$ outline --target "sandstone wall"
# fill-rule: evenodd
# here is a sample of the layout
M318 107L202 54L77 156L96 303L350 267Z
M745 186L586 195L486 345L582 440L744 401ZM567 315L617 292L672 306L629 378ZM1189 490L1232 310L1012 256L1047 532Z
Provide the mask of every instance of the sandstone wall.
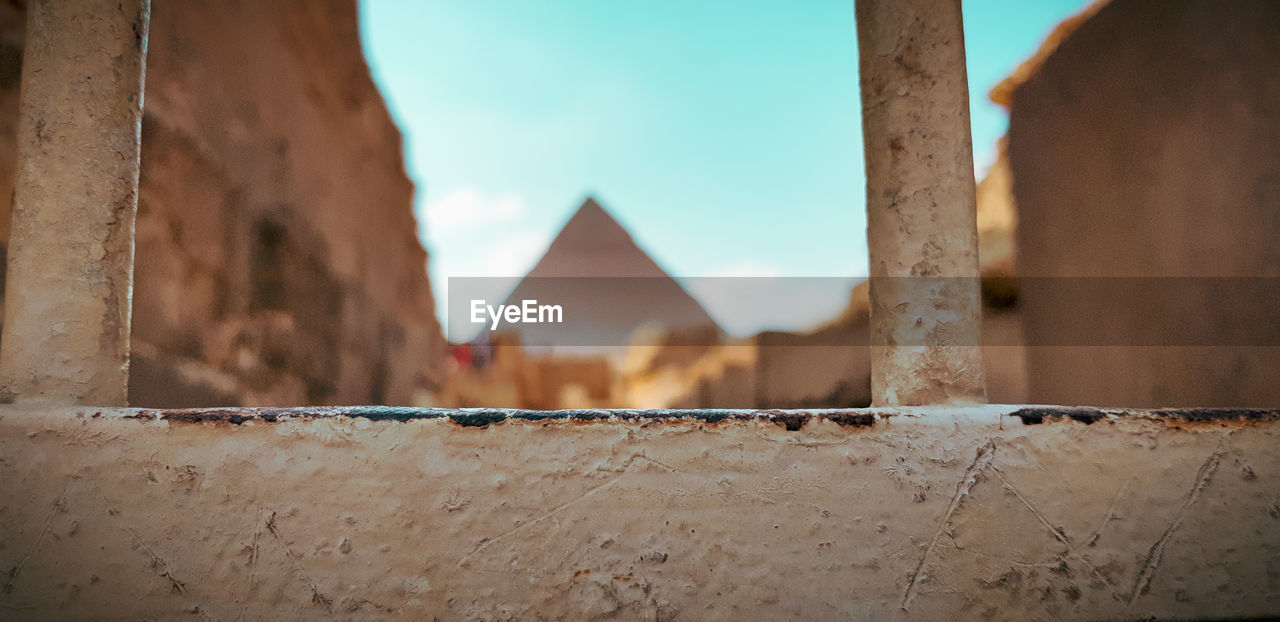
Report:
M412 403L441 380L443 344L425 271L426 255L417 238L411 207L413 187L404 170L400 136L364 64L357 28L355 2L154 1L144 116L136 263L131 402L144 405ZM4 76L20 63L22 12L8 5L0 11L0 175L11 185L13 126L17 83Z
M1010 106L1008 152L1017 216L1018 274L1035 277L1280 277L1280 95L1280 36L1280 4L1259 0L1225 3L1203 0L1162 3L1118 0L1096 6L1054 33L1038 56L992 95ZM1280 347L1231 347L1228 341L1179 348L1179 325L1221 326L1225 336L1243 313L1254 315L1255 346L1280 344L1280 321L1258 298L1209 295L1202 283L1187 281L1186 297L1175 308L1155 307L1133 295L1092 302L1071 297L1066 287L1046 281L1021 293L1029 344L1088 344L1100 347L1034 347L1029 350L1030 401L1045 403L1084 403L1130 406L1211 405L1274 405L1280 402ZM1168 334L1170 347L1121 347L1090 340L1101 328L1132 335L1141 330Z
M1044 620L1258 618L1280 615L1280 432L1275 413L1129 413L1017 411L1012 407L856 411L836 414L703 412L602 419L598 410L533 421L507 413L385 409L310 413L79 411L2 407L0 419L0 618L9 619L287 619L402 620L611 619L630 620L941 619Z

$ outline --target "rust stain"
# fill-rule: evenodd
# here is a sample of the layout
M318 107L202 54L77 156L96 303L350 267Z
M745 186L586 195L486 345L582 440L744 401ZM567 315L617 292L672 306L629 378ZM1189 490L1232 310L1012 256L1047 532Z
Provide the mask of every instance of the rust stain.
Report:
M1145 414L1154 419L1172 427L1202 428L1207 427L1232 428L1243 428L1280 420L1280 409L1205 408L1192 408L1190 409L1161 409L1149 411Z
M1106 417L1106 413L1100 409L1085 407L1033 407L1019 409L1010 415L1021 419L1024 425L1036 425L1041 424L1048 420L1057 420L1068 419L1089 425Z
M1280 409L1203 408L1141 409L1105 409L1090 407L1030 407L1018 409L1008 415L1020 418L1025 425L1036 425L1052 421L1073 421L1089 425L1102 420L1137 417L1153 420L1176 427L1198 426L1209 427L1242 427L1280 420Z
M616 423L640 423L646 425L686 425L691 423L714 428L733 422L759 422L776 424L789 432L800 431L813 420L826 420L846 428L873 428L877 421L908 415L869 409L639 409L532 410L516 409L459 409L354 406L348 407L161 409L141 409L126 417L147 421L159 420L180 424L222 423L236 425L252 421L272 423L284 420L302 420L344 417L381 421L404 422L419 420L446 419L459 427L486 429L493 424L526 423L544 425L586 425ZM1114 421L1126 418L1142 418L1177 427L1239 427L1280 420L1280 409L1200 408L1178 409L1105 409L1092 407L1030 406L1008 412L1026 425L1038 425L1050 422L1072 422L1091 425L1100 421Z

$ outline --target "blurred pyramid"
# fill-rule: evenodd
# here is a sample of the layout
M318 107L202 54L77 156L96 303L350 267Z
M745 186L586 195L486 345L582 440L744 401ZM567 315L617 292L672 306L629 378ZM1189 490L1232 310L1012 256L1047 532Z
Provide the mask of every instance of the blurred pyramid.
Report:
M627 231L593 198L587 198L552 242L543 256L513 291L506 304L517 305L526 300L536 300L541 305L558 305L563 308L564 324L522 324L509 326L509 331L520 333L523 344L549 346L625 346L640 327L673 332L693 332L720 337L722 331L701 305L691 296L638 245Z

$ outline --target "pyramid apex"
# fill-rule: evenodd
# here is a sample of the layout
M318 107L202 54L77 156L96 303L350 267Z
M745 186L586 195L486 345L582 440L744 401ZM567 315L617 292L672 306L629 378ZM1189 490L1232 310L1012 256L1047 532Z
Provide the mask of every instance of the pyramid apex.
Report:
M601 212L608 213L600 203L594 196L588 195L580 205L577 211L578 213L585 212L592 212L596 211Z
M645 252L638 247L625 227L605 209L595 197L588 195L564 225L529 275L534 276L585 276L589 275L610 276L667 276Z
M570 217L564 226L559 237L566 237L572 239L584 236L588 239L601 237L610 239L615 242L621 239L630 239L630 235L611 213L593 196L588 195L577 209Z
M697 302L635 242L622 224L611 215L594 196L588 195L558 233L540 259L508 297L508 304L518 304L524 300L555 300L572 308L594 311L595 318L580 326L581 330L603 330L617 338L619 343L637 327L650 321L661 321L670 326L716 326L715 322ZM597 280L585 280L561 277L592 277Z

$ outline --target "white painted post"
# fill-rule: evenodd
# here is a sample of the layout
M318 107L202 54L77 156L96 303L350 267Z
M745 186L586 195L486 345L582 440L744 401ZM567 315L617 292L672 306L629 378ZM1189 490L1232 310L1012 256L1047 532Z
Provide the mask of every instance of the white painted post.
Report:
M150 10L150 0L29 0L22 76L18 147L3 334L0 344L0 401L43 401L68 404L126 405L133 265L145 60Z
M976 202L962 18L960 0L856 0L867 185L868 241L870 252L873 404L886 406L970 403L986 402L979 333L981 310L976 221Z

